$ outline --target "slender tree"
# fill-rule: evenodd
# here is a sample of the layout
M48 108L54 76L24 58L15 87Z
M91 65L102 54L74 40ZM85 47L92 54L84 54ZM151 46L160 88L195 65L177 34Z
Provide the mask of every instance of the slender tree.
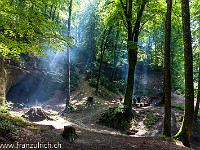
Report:
M108 47L108 42L109 36L111 32L112 28L112 26L111 26L108 31L107 36L105 36L106 32L106 28L104 31L102 40L101 45L101 52L100 50L101 53L100 58L100 62L98 72L97 80L96 91L98 91L99 85L101 74L102 67L103 59L105 52Z
M184 52L184 58L185 78L185 106L184 117L182 125L179 131L175 137L180 139L183 143L185 146L190 147L190 137L192 130L193 124L194 104L194 95L193 76L193 59L192 46L191 39L190 20L190 15L189 4L189 0L182 0L181 5L182 3L182 16L183 32Z
M171 31L171 14L172 4L172 0L167 0L167 7L166 24L165 42L165 73L164 77L165 83L164 81L165 102L165 110L164 125L164 129L163 134L169 137L171 136L171 83L170 66L170 49Z
M67 47L67 71L66 69L67 73L66 78L67 78L66 85L67 83L66 92L67 92L66 95L67 93L66 97L67 95L66 102L66 106L65 110L67 110L69 105L70 99L70 47ZM72 0L70 0L69 7L69 11L68 26L68 36L70 36L71 21L72 4Z

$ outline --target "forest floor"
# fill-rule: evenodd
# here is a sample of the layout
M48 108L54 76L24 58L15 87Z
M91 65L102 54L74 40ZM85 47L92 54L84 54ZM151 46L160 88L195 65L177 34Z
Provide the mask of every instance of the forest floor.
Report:
M62 148L58 148L61 149L73 150L83 149L87 150L94 149L104 150L115 149L123 150L136 149L151 149L149 150L161 149L171 150L177 149L184 150L182 149L188 149L182 146L181 142L175 142L161 137L162 134L163 122L164 107L160 107L152 106L147 107L133 108L136 112L137 116L133 122L134 129L138 132L134 135L127 135L127 130L118 130L101 125L96 123L101 114L107 110L112 107L118 106L120 103L120 96L109 91L105 87L100 87L102 93L98 94L96 93L94 88L91 87L85 77L81 75L80 78L80 82L79 86L76 91L73 92L71 96L71 102L78 108L77 111L63 116L59 115L64 110L65 106L64 93L59 93L54 97L50 100L43 104L43 108L48 112L52 114L51 117L55 119L52 121L46 121L36 122L37 124L50 125L54 126L54 128L48 126L44 132L39 132L33 131L28 128L24 129L19 136L15 137L15 141L20 141L20 143L58 143L62 145ZM66 125L71 125L75 127L78 137L75 141L71 143L69 142L61 136L64 126L68 126ZM172 108L172 132L173 136L177 132L180 127L180 124L178 120L180 116L183 116L183 111L178 109ZM151 113L157 116L158 120L154 125L148 128L144 124L144 120L145 116L150 113ZM193 136L191 141L193 149L200 149L199 140L198 134ZM94 105L87 105L86 101L88 97L94 97ZM180 100L184 98L173 94L172 99L173 97L172 103ZM16 115L20 115L24 113L27 109L13 111L12 113ZM107 94L108 95L112 95L112 97L108 98ZM161 100L158 98L154 103ZM10 143L14 143L11 140Z

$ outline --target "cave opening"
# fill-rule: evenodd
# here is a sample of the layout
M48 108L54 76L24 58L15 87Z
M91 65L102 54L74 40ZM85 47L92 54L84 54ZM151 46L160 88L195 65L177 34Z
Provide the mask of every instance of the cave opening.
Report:
M40 103L45 102L43 101L49 100L52 94L51 90L50 86L51 87L50 77L48 77L43 75L33 74L32 74L27 76L16 84L17 85L12 86L7 93L6 98L7 100L12 102L16 104L17 103L22 103L26 104L28 103L32 105L37 101Z

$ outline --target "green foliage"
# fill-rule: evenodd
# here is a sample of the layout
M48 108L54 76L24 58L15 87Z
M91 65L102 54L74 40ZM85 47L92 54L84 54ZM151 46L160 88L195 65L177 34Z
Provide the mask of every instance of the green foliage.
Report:
M69 114L74 112L78 112L79 110L76 106L71 103L70 102L68 107L67 105L67 109L64 110L64 113L68 113Z
M96 87L97 83L97 78L93 78L89 80L89 83L92 87Z
M63 3L57 0L56 1L52 0L45 1L41 0L33 1L28 0L22 1L18 0L10 2L9 0L5 0L0 2L0 41L4 41L0 43L0 54L4 57L9 57L10 54L15 57L19 57L21 53L29 54L31 56L41 56L45 54L45 49L60 50L64 51L65 47L72 46L74 42L72 37L66 37L62 32L66 31L65 27L58 24L52 17L47 15L47 12L51 5L53 6L55 11L55 6Z
M5 113L13 108L13 103L12 102L8 102L6 101L4 105L0 105L0 112Z
M9 121L5 120L1 120L3 121L0 121L0 134L1 136L14 135L14 136L19 134L18 129L18 128Z
M103 124L109 127L112 127L118 129L127 129L129 126L131 122L134 117L134 112L131 117L132 118L128 118L126 112L126 110L127 106L121 105L117 106L119 107L109 108L109 110L108 111L102 114L98 121L98 123Z
M119 112L124 113L125 113L125 112L127 108L127 106L125 105L120 104L118 107L117 106L114 112L115 113L121 113Z
M102 75L100 79L100 83L103 87L104 86L109 90L115 93L119 94L119 88L121 87L120 85L122 84L122 80L118 81L112 81L114 82L110 81L108 77ZM89 84L93 87L96 87L97 81L97 79L95 78L93 78L89 80ZM111 95L108 94L109 98Z
M181 110L184 110L185 107L180 103L181 104L172 104L172 108L177 108Z
M79 83L79 77L80 77L79 73L75 72L71 72L70 77L70 92L74 91L75 90Z
M196 132L200 133L200 116L199 116L196 121L193 122L193 131Z
M158 121L158 117L152 113L150 113L146 115L144 122L145 126L148 128L152 126Z

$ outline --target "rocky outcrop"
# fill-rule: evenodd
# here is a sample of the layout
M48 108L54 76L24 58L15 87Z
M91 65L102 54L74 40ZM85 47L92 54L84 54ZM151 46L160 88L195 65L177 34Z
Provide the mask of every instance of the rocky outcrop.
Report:
M7 81L7 77L5 67L3 60L0 60L0 101L1 99L0 103L4 103L4 100L6 96L6 86L7 82L5 81Z
M24 78L28 73L22 69L21 69L17 63L11 63L8 61L3 61L1 58L0 63L0 99L1 99L5 100L6 98L6 94L10 88L16 84Z

